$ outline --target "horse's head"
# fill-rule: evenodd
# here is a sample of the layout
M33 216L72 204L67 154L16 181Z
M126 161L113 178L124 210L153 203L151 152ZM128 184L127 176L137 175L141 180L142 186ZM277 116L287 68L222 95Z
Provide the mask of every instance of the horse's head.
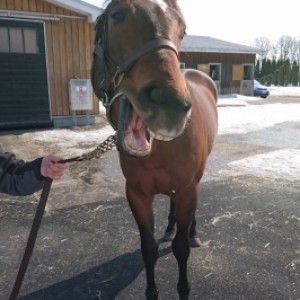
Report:
M118 129L118 149L135 156L144 156L150 154L152 139L168 141L173 139L182 133L190 112L191 104L188 99L188 93L183 75L180 71L177 51L185 32L185 23L175 0L111 0L104 12L98 19L96 26L95 50L92 68L92 83L95 94L102 99L107 111L108 118L112 125Z

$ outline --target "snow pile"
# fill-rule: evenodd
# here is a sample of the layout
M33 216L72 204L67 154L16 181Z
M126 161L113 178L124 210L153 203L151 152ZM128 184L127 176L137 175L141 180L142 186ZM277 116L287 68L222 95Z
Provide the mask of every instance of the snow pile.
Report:
M283 104L279 103L262 105L252 105L248 101L252 101L256 98L235 95L236 97L222 97L220 101L226 101L231 100L241 104L241 105L219 107L219 135L235 135L231 138L241 140L246 143L257 145L257 147L264 146L275 149L262 154L250 156L243 159L228 163L227 168L219 172L220 175L234 176L245 175L251 175L259 177L264 177L281 178L292 181L300 179L300 103L293 103ZM300 97L300 87L273 87L271 90L271 95Z
M296 180L300 180L300 150L292 149L283 149L281 150L277 150L262 154L251 156L244 159L239 160L231 162L228 165L229 169L219 172L220 175L234 176L245 175L253 175L259 177L266 177L279 178L286 179L292 181Z
M245 133L253 131L257 131L267 127L273 126L276 124L291 121L296 121L300 120L300 104L287 104L275 103L277 104L263 105L235 106L220 107L218 111L219 111L219 134L238 133Z

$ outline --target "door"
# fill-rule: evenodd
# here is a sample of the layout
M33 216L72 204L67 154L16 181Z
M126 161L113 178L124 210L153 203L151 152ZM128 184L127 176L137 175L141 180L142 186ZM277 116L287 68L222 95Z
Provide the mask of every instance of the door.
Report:
M51 125L50 102L49 104L47 73L43 22L34 22L20 21L8 19L0 19L0 111L0 129L20 128L31 127L47 126Z

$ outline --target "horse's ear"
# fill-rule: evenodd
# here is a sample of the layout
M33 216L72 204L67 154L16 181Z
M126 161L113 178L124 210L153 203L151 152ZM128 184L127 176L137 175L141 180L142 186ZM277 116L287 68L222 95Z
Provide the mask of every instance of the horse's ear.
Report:
M96 21L95 30L95 40L94 42L95 44L99 42L101 43L103 40L104 34L105 32L106 18L105 14L99 15Z

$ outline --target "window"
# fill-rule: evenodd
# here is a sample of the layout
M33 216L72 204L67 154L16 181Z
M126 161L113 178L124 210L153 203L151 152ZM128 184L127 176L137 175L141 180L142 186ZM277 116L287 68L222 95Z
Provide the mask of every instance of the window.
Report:
M11 27L0 27L0 41L1 39L0 48L0 52L15 53L20 53L33 54L39 52L37 42L37 34L36 29L31 28Z
M183 69L181 70L185 69L185 63L183 62L184 63L180 62L180 69Z
M253 65L244 65L243 68L243 80L252 80L253 78Z
M215 81L220 81L221 77L221 64L210 64L209 74L211 78Z

